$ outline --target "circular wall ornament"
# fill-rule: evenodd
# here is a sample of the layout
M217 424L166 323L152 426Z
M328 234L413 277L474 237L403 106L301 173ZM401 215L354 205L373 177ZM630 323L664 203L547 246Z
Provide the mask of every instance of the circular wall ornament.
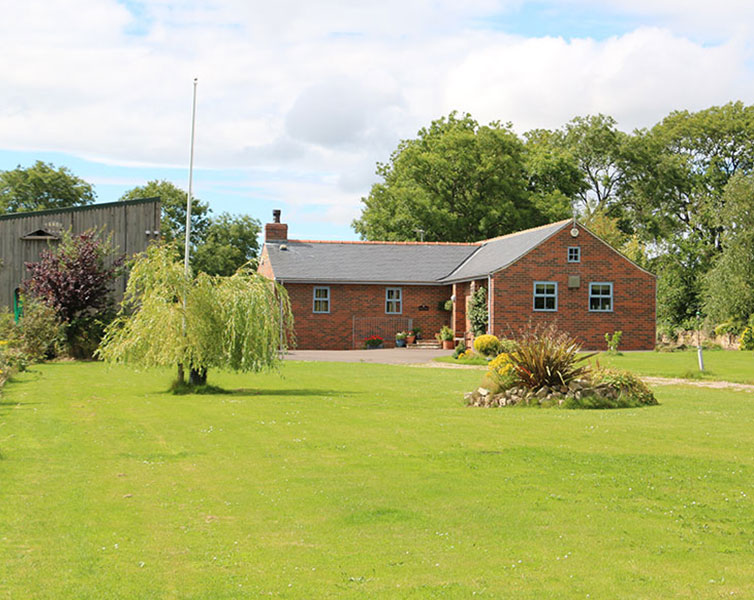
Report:
M575 227L570 230L570 235L575 238L578 237L579 233L579 229Z

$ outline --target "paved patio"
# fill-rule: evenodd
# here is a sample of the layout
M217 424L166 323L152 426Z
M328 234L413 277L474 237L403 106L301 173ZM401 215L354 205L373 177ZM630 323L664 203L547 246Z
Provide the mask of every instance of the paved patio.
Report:
M356 362L390 364L419 364L431 362L436 357L452 355L452 351L446 350L424 349L389 348L391 349L358 350L343 350L339 351L329 350L292 350L285 356L285 360L339 362Z

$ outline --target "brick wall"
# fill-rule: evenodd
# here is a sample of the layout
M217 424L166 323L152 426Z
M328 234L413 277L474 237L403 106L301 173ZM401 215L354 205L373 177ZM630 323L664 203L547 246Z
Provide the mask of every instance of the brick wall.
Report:
M450 325L451 313L438 309L439 302L448 300L453 292L451 286L438 286L330 285L330 314L313 314L313 292L315 284L284 284L289 295L294 316L297 348L304 349L354 349L353 328L353 317L374 317L378 319L395 316L413 319L413 327L421 327L423 338L433 338L443 325ZM385 287L402 287L402 315L385 315ZM386 347L394 347L396 329L386 323L377 333L386 339ZM364 340L356 339L356 347L361 347ZM419 310L419 306L426 306L428 310Z
M575 336L586 349L606 349L605 333L621 330L623 334L620 350L649 350L655 347L655 277L637 267L581 227L579 236L573 239L569 232L571 227L566 227L511 266L495 274L493 286L494 310L491 329L495 335L507 337L530 321L534 324L556 322L559 328ZM558 306L556 312L539 312L533 310L533 281L554 281L558 283ZM613 282L613 312L589 312L589 282ZM567 263L567 247L581 247L581 263ZM568 275L580 275L579 288L568 289Z

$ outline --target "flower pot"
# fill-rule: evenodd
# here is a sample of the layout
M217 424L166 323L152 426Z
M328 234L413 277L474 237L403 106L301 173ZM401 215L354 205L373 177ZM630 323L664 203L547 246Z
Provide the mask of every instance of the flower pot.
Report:
M453 350L455 346L454 345L454 341L452 340L443 340L442 343L443 350Z
M405 339L396 339L395 342L395 346L400 348L401 347L406 347L407 340Z
M406 339L405 341L409 344L414 344L416 341L416 336L414 335L409 335Z

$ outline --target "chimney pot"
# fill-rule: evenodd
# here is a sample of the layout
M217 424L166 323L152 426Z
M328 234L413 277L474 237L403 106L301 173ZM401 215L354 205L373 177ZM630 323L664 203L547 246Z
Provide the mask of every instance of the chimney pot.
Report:
M273 222L276 223L280 223L281 214L281 210L279 209L274 209L273 212Z

